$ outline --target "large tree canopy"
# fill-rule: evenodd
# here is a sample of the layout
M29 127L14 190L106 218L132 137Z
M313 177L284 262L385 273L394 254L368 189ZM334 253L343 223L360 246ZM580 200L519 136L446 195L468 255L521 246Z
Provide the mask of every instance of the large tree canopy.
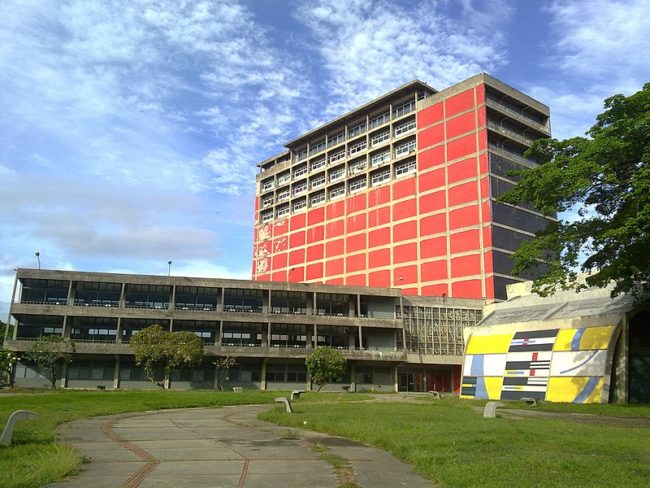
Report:
M45 370L48 375L52 390L56 388L56 382L59 377L64 365L72 361L72 355L75 351L75 345L73 341L56 335L40 337L32 346L30 350L25 353L24 358L27 362L31 363Z
M329 347L319 346L306 359L305 363L312 382L318 385L319 392L325 384L340 379L345 372L346 364L346 360L340 351L333 349Z
M130 346L134 353L136 365L143 365L147 379L167 390L171 375L174 370L184 366L189 366L200 363L203 357L204 344L202 340L193 333L184 331L174 332L165 331L160 325L153 325L142 330L131 339Z
M526 155L534 157L540 164L537 169L517 172L522 181L500 199L513 204L524 201L531 202L547 216L566 211L571 217L552 223L532 240L523 244L515 255L515 273L538 267L540 260L548 262L545 270L534 284L534 290L542 294L551 294L557 285L565 289L583 287L576 280L578 270L590 273L585 285L603 287L614 281L613 295L629 292L646 297L650 268L650 86L649 82L642 90L628 97L616 95L604 100L605 111L597 117L597 123L587 132L588 138L577 137L564 140L546 139L536 141Z

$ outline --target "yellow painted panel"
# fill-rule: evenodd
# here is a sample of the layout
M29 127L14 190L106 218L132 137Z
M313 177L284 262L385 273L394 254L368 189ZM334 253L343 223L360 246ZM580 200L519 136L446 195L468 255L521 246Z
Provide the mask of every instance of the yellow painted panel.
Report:
M487 335L471 335L467 348L466 354L479 354L502 353L506 353L508 350L514 333L509 334Z
M580 341L580 349L583 350L604 349L608 349L615 326L606 326L604 327L587 327Z
M485 385L489 400L499 400L501 392L503 380L503 377L484 377Z
M550 377L548 384L546 396L546 401L553 402L559 402L570 403L575 401L578 396L583 390L591 377ZM601 403L603 383L603 379L599 378L597 384L588 397L582 403Z
M571 351L571 343L578 329L561 329L558 333L553 348L554 351Z

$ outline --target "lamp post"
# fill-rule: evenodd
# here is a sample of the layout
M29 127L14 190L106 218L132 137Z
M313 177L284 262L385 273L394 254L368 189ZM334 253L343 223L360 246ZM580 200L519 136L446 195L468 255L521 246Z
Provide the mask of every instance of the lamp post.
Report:
M38 263L38 267L39 271L41 269L40 256L40 252L36 251L35 254L35 255L37 258Z
M172 262L170 259L168 262L168 277L170 276L171 272L171 266Z

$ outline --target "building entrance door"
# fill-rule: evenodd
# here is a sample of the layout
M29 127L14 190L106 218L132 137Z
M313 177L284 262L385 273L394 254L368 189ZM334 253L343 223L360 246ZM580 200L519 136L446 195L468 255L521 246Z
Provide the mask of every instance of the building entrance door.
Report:
M416 391L415 378L415 374L411 372L405 372L403 373L399 373L398 378L398 391L406 391L404 392L412 391Z

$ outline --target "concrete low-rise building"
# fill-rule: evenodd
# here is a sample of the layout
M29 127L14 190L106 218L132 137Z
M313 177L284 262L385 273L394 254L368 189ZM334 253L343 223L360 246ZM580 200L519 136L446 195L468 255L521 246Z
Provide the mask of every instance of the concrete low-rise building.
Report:
M5 347L20 353L27 352L38 338L53 334L72 339L76 345L73 359L63 371L59 385L70 388L157 388L144 377L144 370L136 365L128 342L138 331L153 324L159 324L171 331L192 331L205 342L204 364L176 371L171 382L171 388L215 388L214 357L233 356L238 364L227 372L225 386L252 389L290 389L311 387L304 361L316 346L328 346L340 350L348 360L349 367L345 378L327 388L339 391L344 387L354 391L459 391L463 349L463 328L480 321L484 302L479 300L405 296L399 289L221 279L27 269L17 269ZM45 386L49 383L41 371L24 362L18 362L15 373L17 386Z

